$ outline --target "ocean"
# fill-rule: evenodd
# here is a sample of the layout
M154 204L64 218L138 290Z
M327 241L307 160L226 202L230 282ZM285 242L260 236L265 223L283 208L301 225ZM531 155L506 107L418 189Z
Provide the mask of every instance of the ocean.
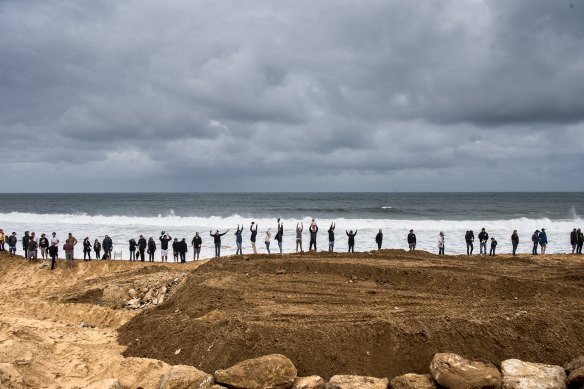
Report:
M213 256L213 240L209 235L210 230L230 231L222 239L222 255L235 254L235 231L237 224L245 225L243 253L250 253L249 230L251 220L259 224L257 248L265 253L264 234L268 227L275 236L278 217L284 224L284 252L293 252L295 248L295 225L301 221L305 224L303 245L308 248L308 227L313 217L319 226L318 250L328 249L328 227L333 220L337 225L335 251L347 251L346 230L357 230L356 251L367 251L376 248L374 238L380 228L384 234L383 248L407 249L406 237L410 228L416 232L419 249L436 252L439 231L445 232L445 254L464 254L466 249L464 240L465 230L473 230L476 237L483 226L498 242L498 253L505 253L511 250L510 236L514 228L518 230L520 238L519 253L529 253L531 249L530 237L534 230L545 228L548 235L548 253L571 253L569 235L573 228L584 228L584 224L580 215L584 212L584 193L184 193L52 194L0 194L0 226L7 234L16 231L19 239L25 231L35 231L37 236L54 232L63 240L70 231L80 241L85 237L102 240L106 233L114 240L114 251L122 251L124 260L128 258L128 240L142 234L146 237L153 236L157 242L162 230L166 231L174 238L186 238L189 244L196 231L203 236L202 259ZM271 245L272 253L278 248L274 240ZM78 245L76 257L82 253ZM192 249L187 257L192 259ZM478 242L474 251L478 253Z

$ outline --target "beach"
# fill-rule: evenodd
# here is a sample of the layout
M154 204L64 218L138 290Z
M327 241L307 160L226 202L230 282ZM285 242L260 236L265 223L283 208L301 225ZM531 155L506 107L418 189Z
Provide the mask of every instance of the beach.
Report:
M327 378L334 374L357 374L391 378L402 373L426 372L433 355L438 352L452 352L497 364L508 357L560 365L577 356L584 347L584 317L581 299L584 288L583 257L574 255L518 256L437 256L423 251L384 250L377 252L303 254L243 256L182 264L134 263L123 261L75 261L73 271L67 271L62 260L52 273L46 264L0 254L0 308L3 313L0 326L0 362L14 365L29 387L62 388L84 387L101 380L117 377L124 387L150 387L143 382L155 382L171 365L186 364L211 373L241 360L274 353L286 354L295 364L299 375L317 374ZM163 289L166 294L163 301L141 303L128 310L132 290L160 297Z

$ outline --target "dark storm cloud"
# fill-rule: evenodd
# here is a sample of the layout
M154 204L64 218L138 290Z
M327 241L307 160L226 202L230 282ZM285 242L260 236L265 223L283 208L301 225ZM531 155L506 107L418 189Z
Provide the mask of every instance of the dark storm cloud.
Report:
M573 177L584 164L584 144L584 0L463 1L390 1L336 2L303 0L292 3L246 0L234 3L199 0L166 3L154 1L0 1L0 150L4 164L14 177L10 190L36 191L57 190L583 190Z

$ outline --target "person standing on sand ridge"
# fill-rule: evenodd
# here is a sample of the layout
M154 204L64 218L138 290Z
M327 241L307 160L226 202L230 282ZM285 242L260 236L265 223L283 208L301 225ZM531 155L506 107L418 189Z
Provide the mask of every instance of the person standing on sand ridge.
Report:
M438 241L438 248L439 250L438 255L444 255L445 241L444 234L445 233L441 231L439 234Z
M512 255L516 255L516 251L518 247L519 241L519 237L517 231L518 230L514 230L511 237L512 247Z
M268 228L268 229L265 234L265 238L264 239L266 248L268 252L268 254L271 254L270 250L271 236L271 231L270 233L271 228Z
M532 235L531 239L533 244L532 253L532 255L538 255L537 249L538 251L539 235L540 231L538 230L536 230Z
M218 230L213 234L211 230L210 232L210 236L214 238L215 253L215 257L220 257L221 243L221 237L229 232L229 228L228 230L221 234L220 234Z
M161 261L163 262L167 262L168 252L168 244L172 239L172 237L164 231L163 230L159 239L161 243Z
M416 236L413 229L411 229L407 237L407 241L409 249L409 251L414 251L416 246L417 241Z
M310 234L310 238L309 251L313 251L312 250L314 246L314 251L317 251L317 234L319 229L314 219L312 219L312 223L309 230Z
M376 236L375 239L376 243L378 247L378 250L381 250L382 247L383 237L382 229L379 229L379 231Z
M333 252L334 250L335 239L335 235L334 231L336 227L334 223L334 221L329 228L328 232L329 244L329 252Z
M489 234L486 232L485 228L482 228L482 229L478 236L480 247L480 254L482 255L486 255L487 253L487 243L489 238Z
M275 236L275 239L278 243L280 255L283 251L283 223L281 222L279 217L277 221L278 230Z
M191 243L193 247L193 260L198 260L199 258L200 253L202 244L202 239L199 235L199 232L196 232Z
M355 240L355 236L357 235L358 230L355 230L355 232L351 231L353 230L347 231L346 229L346 234L348 238L348 252L351 253L351 252L354 253Z
M296 253L298 253L300 248L300 252L303 252L302 243L302 238L303 226L302 222L298 223L297 222L296 233Z
M573 255L576 251L577 245L577 234L578 236L577 230L575 227L572 232L570 234L570 243L572 247L572 253Z
M242 255L242 240L243 224L241 225L241 229L238 223L237 228L235 233L236 241L236 255Z
M256 242L258 225L253 222L252 220L250 228L251 235L250 236L250 240L252 248L254 254L257 254L256 246Z

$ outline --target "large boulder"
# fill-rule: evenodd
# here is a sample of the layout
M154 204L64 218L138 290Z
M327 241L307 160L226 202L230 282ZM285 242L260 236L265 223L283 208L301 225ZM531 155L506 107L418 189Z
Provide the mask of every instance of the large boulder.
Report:
M494 365L490 363L470 360L459 355L451 353L437 353L434 357L430 365L430 371L435 381L439 384L449 389L480 389L499 388L501 381L501 375L498 369Z
M313 376L303 377L298 377L294 382L292 389L324 389L325 381L320 376L314 375Z
M567 374L569 374L574 370L584 367L584 356L580 356L576 358L569 362L564 365L564 369L566 370Z
M113 364L109 375L113 377L117 377L124 388L159 389L162 378L171 368L171 366L161 361L153 359L132 357L128 358L124 358L118 363Z
M325 389L387 389L389 382L387 378L382 379L378 378L362 376L350 375L334 375L325 386Z
M24 388L24 381L21 375L11 363L0 363L0 388L5 389L19 389Z
M411 373L396 377L390 381L390 389L438 389L438 387L432 376L429 374L415 374Z
M107 379L97 382L95 382L84 388L87 389L123 389L118 379L114 378L109 378L111 379Z
M584 387L584 366L579 368L571 371L567 378L567 384L571 387L577 388L581 388Z
M297 371L292 361L283 355L277 354L272 354L253 359L242 361L231 367L223 370L217 370L214 375L217 383L236 389L287 389L292 386L297 375Z
M214 384L214 380L213 376L191 366L181 365L174 365L162 377L160 387L160 389L210 389Z
M502 375L503 389L566 389L566 376L564 368L560 366L549 365L525 362L515 359L510 359L502 362L501 367Z

